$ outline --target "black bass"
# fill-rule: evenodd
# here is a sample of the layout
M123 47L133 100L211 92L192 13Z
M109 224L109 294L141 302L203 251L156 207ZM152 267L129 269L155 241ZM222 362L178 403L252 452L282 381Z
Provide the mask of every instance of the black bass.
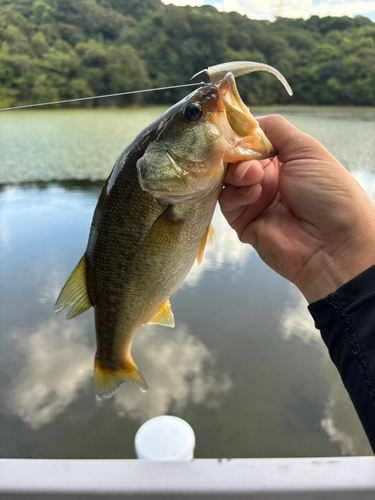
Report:
M227 164L249 159L263 159L276 154L272 146L239 96L233 75L229 73L219 82L201 87L169 109L153 123L143 130L121 154L103 188L94 213L87 249L62 290L55 306L56 313L71 305L67 318L72 318L93 306L95 310L97 349L95 360L94 382L97 399L111 397L125 381L132 381L146 391L147 385L131 357L131 345L136 332L143 324L152 323L174 326L174 319L169 300L187 275L196 259L200 262L206 243L213 236L210 224L221 189Z

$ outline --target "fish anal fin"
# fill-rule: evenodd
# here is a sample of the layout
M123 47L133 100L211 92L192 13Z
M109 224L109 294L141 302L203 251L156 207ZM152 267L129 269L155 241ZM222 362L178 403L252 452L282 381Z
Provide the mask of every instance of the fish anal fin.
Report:
M87 290L86 277L86 254L84 254L66 282L54 306L55 312L58 313L65 308L70 305L72 306L67 316L68 320L84 312L92 306Z
M138 370L131 356L129 356L124 363L123 367L116 369L114 369L107 367L99 361L97 357L95 357L94 377L94 386L97 400L100 400L104 398L109 398L113 396L123 384L130 381L138 385L143 392L147 391L148 387L146 382Z
M175 325L174 317L169 300L166 300L162 305L155 315L153 317L148 323L149 324L158 324L171 327L174 327Z
M197 260L197 264L200 265L202 261L203 257L204 250L206 246L213 246L214 241L215 237L214 227L210 224L201 241L198 251L196 259Z

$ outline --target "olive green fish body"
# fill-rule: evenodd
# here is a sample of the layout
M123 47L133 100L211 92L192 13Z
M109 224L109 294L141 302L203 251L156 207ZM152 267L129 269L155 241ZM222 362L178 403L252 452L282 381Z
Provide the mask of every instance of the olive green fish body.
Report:
M126 158L113 186L108 193L108 181L103 188L93 220L86 254L87 258L87 280L89 297L95 308L95 315L97 339L97 359L106 367L121 368L130 352L130 348L133 337L140 326L150 321L160 307L180 285L194 263L200 243L210 223L218 195L215 191L211 196L194 206L161 204L148 193L141 189L137 177L136 162L137 156L131 155ZM120 156L119 165L124 160Z
M143 241L156 219L162 214L162 210L158 202L150 195L142 190L139 185L135 166L137 159L136 155L129 155L125 159L123 167L114 184L109 191L109 182L104 186L94 215L86 254L88 263L87 268L87 276L88 294L95 307L95 316L98 352L97 357L108 366L118 364L119 360L114 357L114 352L118 352L119 336L115 334L122 330L132 330L134 321L130 313L134 300L138 295L136 278L141 279L137 267L137 260ZM130 292L128 300L124 300L126 292ZM118 164L122 161L120 157Z

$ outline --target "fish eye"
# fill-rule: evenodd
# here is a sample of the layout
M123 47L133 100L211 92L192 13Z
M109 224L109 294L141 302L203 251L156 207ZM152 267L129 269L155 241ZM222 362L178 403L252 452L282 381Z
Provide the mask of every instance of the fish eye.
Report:
M190 103L184 108L183 113L184 117L190 122L194 122L198 120L202 117L203 111L202 107L200 103Z

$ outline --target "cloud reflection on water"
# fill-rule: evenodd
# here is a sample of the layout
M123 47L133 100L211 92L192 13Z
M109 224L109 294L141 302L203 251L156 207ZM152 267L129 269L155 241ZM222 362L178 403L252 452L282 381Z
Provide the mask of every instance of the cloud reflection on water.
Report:
M209 406L219 406L216 396L227 393L232 384L228 375L224 374L217 378L213 370L215 363L214 358L206 346L189 332L187 326L180 324L173 330L167 330L157 326L147 325L139 332L133 351L133 356L149 385L149 389L146 394L142 393L136 388L132 387L127 390L121 390L114 396L118 409L124 411L126 415L137 420L144 421L155 416L166 414L173 406L173 410L178 412L182 410L190 403L200 404L204 402Z
M292 341L297 338L305 344L314 344L314 348L319 350L326 357L328 362L328 352L321 340L320 332L315 328L313 320L307 308L307 302L298 289L291 285L289 286L289 296L280 319L279 327L280 335L286 341ZM343 387L339 387L340 381L335 379L331 383L327 400L324 407L324 411L320 422L320 426L327 435L330 442L338 444L342 455L356 455L356 449L354 441L350 434L339 428L345 418L345 414L350 413L350 403L343 406L341 415L336 411L341 405L339 400L346 399L342 397ZM312 352L312 355L317 355L317 352Z
M181 287L188 286L193 288L197 286L205 271L212 270L219 271L225 264L230 270L234 280L243 273L244 268L250 252L255 251L250 245L246 245L240 242L234 230L229 225L220 211L219 207L217 207L213 219L212 224L215 230L215 244L211 247L206 247L202 262L199 266L195 263Z
M350 455L354 456L369 455L373 454L370 445L353 406L347 393L338 377L331 385L325 407L323 416L320 423L322 428L328 436L330 442L338 444L342 455Z
M305 343L309 343L313 342L322 345L321 342L320 332L315 328L314 321L307 308L307 301L298 289L293 286L295 285L289 285L289 296L286 302L285 307L280 319L279 326L280 333L283 339L287 341L292 340L296 337Z
M320 422L320 426L327 436L330 442L338 445L342 455L371 455L371 449L357 415L343 384L329 357L328 351L321 338L320 332L315 327L314 322L307 308L307 301L294 285L290 285L290 291L279 325L279 331L282 338L286 341L292 341L297 338L305 344L314 347L310 356L317 356L320 352L323 365L322 369L327 375L328 393L323 412Z
M339 445L342 455L356 455L356 448L353 437L352 437L339 429L335 421L335 411L337 404L336 400L330 396L327 401L323 417L321 421L321 426L328 436L330 441Z
M14 379L8 393L7 404L8 409L34 430L52 422L78 397L79 390L92 383L94 351L88 344L86 333L87 321L67 322L63 326L57 317L43 322L27 337L19 330L14 331L12 336L20 355L25 358L21 369ZM125 384L115 396L116 411L121 410L130 418L143 421L154 416L167 413L172 406L175 411L180 411L186 407L188 403L205 403L210 407L219 405L216 396L227 393L231 386L229 376L224 374L218 380L213 372L214 360L206 346L192 335L186 326L182 325L170 332L163 328L149 325L141 330L137 336L133 354L150 386L149 391L145 394L131 384ZM92 386L92 396L94 401L94 391Z
M7 403L9 410L32 428L39 429L42 425L50 423L76 399L79 390L85 386L88 380L92 377L93 359L94 354L93 349L88 346L88 342L85 336L85 321L78 323L68 323L62 328L60 318L52 318L41 323L27 337L22 330L13 331L12 336L21 356L26 357L21 369L14 379L9 391Z
M68 277L65 269L60 265L55 256L52 256L35 266L35 275L42 280L38 288L38 304L44 304L49 303L54 304L62 289L62 284L64 284ZM47 268L49 272L45 273L44 268Z
M10 246L12 238L11 228L9 223L4 214L0 214L0 246L4 249L10 250Z
M366 192L373 204L375 204L375 175L373 171L367 170L359 170L357 171L351 171L352 174Z

